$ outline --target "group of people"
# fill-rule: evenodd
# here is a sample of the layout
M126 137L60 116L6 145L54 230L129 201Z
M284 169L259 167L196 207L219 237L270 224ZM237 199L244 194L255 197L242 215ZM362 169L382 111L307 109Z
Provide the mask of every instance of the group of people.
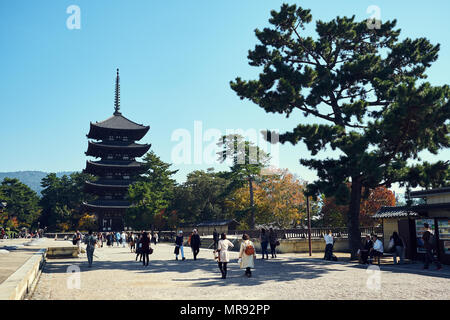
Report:
M197 254L198 256L200 250L201 242L200 236L197 229L194 229L189 236L187 242L190 247L191 247L194 258L194 260L197 260ZM177 235L175 239L175 250L174 248L175 259L178 260L178 257L181 252L182 261L186 260L185 259L184 250L184 238L183 231L180 230Z
M375 257L379 262L384 253L384 249L383 244L376 234L366 235L361 247L358 252L360 257L360 263L365 264L369 264L373 263ZM403 263L404 255L401 254L400 257L401 263ZM396 239L398 238L400 242L401 240L396 232L394 232ZM397 264L397 258L394 254L394 263Z
M41 230L37 231L32 231L28 232L27 230L23 230L19 232L11 232L10 237L13 239L22 238L26 239L37 238L41 238L43 233L43 231ZM4 228L0 228L0 239L7 239L9 238L7 233Z
M437 270L441 270L442 266L438 259L436 257L436 238L428 223L424 223L425 230L423 233L421 238L418 238L418 247L423 248L425 252L423 269L428 269L430 264L435 263L437 267ZM383 244L376 234L366 236L359 251L360 263L369 264L373 262L374 257L379 258L383 256L384 252ZM394 264L404 264L407 243L404 238L399 235L395 230L390 238L387 250L392 254Z
M122 231L123 232L109 232L105 233L101 232L93 233L97 240L96 246L99 248L103 247L103 246L106 241L106 246L113 247L115 242L117 247L121 246L124 248L128 245L133 253L135 249L135 245L137 241L142 235L142 233L136 234L135 233ZM78 229L73 236L72 240L74 245L79 245L83 238L83 236ZM156 245L159 241L159 236L157 232L148 233L151 242L152 242Z
M133 233L111 233L105 234L101 233L93 234L91 230L84 238L78 230L74 235L73 240L80 250L80 244L82 240L87 245L86 249L89 265L92 266L93 253L96 246L103 247L103 242L106 238L107 246L113 246L114 241L124 247L127 242L132 252L136 253L136 260L142 262L144 266L149 266L149 255L153 253L151 246L152 241L156 246L158 234L143 232L138 236ZM227 239L226 233L222 233L219 240L218 233L214 228L213 238L214 242L214 252L223 280L227 275L227 266L230 260L229 252L235 245ZM367 264L373 263L374 259L382 257L384 253L383 243L376 234L366 236L358 252L360 263ZM245 269L245 275L250 278L256 257L255 247L248 234L243 234L239 254L239 261L240 268ZM430 263L435 263L439 271L442 267L435 255L435 237L429 225L425 224L425 231L421 239L423 247L426 251L424 269L428 269ZM262 259L268 259L268 253L267 249L270 243L272 258L276 258L276 248L279 243L277 235L271 227L267 233L265 229L261 229L260 236ZM406 242L397 232L393 232L388 245L388 250L393 253L394 264L403 264L405 258ZM187 244L191 247L195 261L200 251L201 239L197 229L193 229L187 240ZM335 260L333 249L335 241L330 230L323 236L326 244L324 258L326 260ZM174 252L176 261L181 253L182 261L186 260L184 252L184 236L183 231L179 231L175 239L175 247Z
M242 235L242 240L239 253L239 257L238 262L241 269L245 269L245 275L250 278L252 275L251 269L254 268L254 261L256 258L256 251L252 242L247 234ZM222 279L226 279L227 273L227 266L230 260L229 250L234 247L233 243L227 239L226 233L222 233L217 245L217 249L215 251L215 257L217 260L219 269L222 275Z

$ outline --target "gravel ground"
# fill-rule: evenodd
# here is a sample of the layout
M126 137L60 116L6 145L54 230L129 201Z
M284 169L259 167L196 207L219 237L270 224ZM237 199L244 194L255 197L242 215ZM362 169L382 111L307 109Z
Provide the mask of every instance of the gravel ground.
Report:
M35 290L30 299L42 300L69 299L165 299L169 300L198 299L241 299L260 300L273 299L277 300L302 299L346 299L350 300L383 299L450 299L450 267L446 265L442 271L421 271L419 264L407 266L382 266L381 271L369 270L365 267L348 263L335 263L293 254L279 254L277 259L260 260L258 256L252 278L246 278L236 262L238 252L230 253L233 260L229 263L227 280L221 279L217 265L213 259L212 250L201 249L198 260L194 262L190 248L185 248L187 260L175 262L172 245L158 244L150 258L149 267L143 267L141 263L135 261L135 255L126 248L117 247L96 249L93 268L88 268L85 253L79 259L56 259L48 260ZM79 280L79 290L73 280L79 274L67 273L68 266L80 267ZM69 290L68 283L76 287Z

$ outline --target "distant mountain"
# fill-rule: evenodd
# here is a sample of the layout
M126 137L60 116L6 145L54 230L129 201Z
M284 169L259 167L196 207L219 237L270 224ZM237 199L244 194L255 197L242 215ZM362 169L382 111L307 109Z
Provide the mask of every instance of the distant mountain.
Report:
M16 172L0 172L0 183L6 178L15 178L19 180L28 186L33 190L37 192L40 197L42 189L41 184L41 180L50 173L39 171L18 171ZM64 175L70 175L74 171L67 171L63 172L56 172L57 177L60 177Z

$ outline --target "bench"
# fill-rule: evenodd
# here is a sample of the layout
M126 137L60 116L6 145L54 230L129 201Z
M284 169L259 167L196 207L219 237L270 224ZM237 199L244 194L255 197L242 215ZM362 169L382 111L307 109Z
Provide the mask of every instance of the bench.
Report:
M49 247L47 253L47 258L77 258L78 256L78 247L74 246L70 246L72 247ZM83 248L82 251L83 253Z

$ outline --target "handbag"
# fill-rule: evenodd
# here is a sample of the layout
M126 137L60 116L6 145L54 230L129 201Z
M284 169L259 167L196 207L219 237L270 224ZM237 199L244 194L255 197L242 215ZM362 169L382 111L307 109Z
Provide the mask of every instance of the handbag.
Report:
M152 254L154 250L150 247L149 250L149 254Z
M215 250L213 251L214 257L214 259L219 261L219 250Z
M174 250L174 254L178 255L179 253L179 246L175 246Z

